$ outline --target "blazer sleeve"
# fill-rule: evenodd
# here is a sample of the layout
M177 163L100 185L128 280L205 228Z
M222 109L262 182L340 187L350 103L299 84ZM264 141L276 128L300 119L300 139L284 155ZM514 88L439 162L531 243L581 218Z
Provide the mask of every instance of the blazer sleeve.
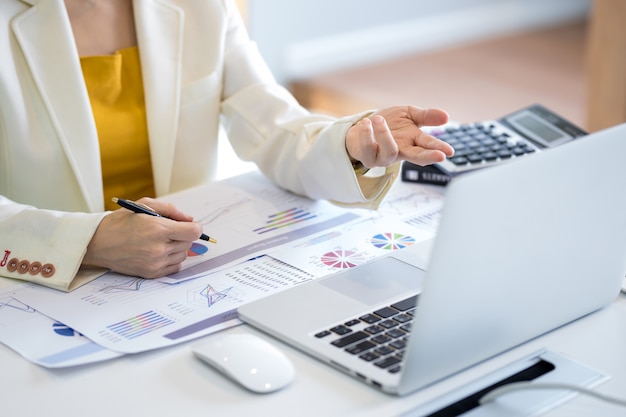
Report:
M311 113L302 107L288 91L276 82L256 46L250 39L237 11L229 9L223 72L224 76L222 111L224 125L233 148L240 158L255 162L263 173L279 185L293 192L317 199L325 199L354 206L376 208L399 174L399 163L387 168L381 176L356 176L345 146L345 136L349 128L360 119L374 113L370 111L339 119L328 116ZM225 2L232 7L233 2Z
M87 247L101 220L108 213L74 213L37 209L31 206L16 203L5 197L0 195L0 276L30 281L64 291L69 291L103 274L106 270L98 268L80 268Z

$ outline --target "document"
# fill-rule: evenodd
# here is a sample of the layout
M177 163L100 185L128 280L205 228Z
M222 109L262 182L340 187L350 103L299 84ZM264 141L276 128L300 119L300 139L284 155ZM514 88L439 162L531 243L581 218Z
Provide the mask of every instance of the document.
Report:
M390 251L400 250L434 237L438 224L439 216L443 203L445 189L442 187L411 183L396 182L375 214L330 230L322 234L284 246L271 252L271 256L318 277L324 276L357 266L377 257L387 255Z
M307 272L317 277L328 275L360 265L375 258L387 255L391 252L403 249L433 237L434 233L429 230L421 229L396 218L380 216L363 220L358 223L352 223L348 225L315 237L304 242L300 241L272 252L271 256L299 269Z
M338 207L326 201L316 201L296 195L279 188L256 171L219 182L173 194L162 199L174 203L183 211L191 215L204 226L204 232L217 240L217 244L198 241L194 242L180 272L160 279L161 282L176 283L203 275L209 272L215 272L244 261L270 252L282 246L287 245L362 219L375 214L367 210L349 210Z
M191 215L204 226L204 232L217 240L217 244L194 241L181 272L156 280L147 280L115 273L110 273L68 294L36 285L29 285L15 294L15 299L85 336L103 348L119 353L134 353L171 345L202 336L239 323L236 310L241 304L316 277L311 274L264 255L285 246L308 240L376 214L368 210L348 210L323 201L315 201L281 190L256 171L168 196L164 200L173 202L183 211Z
M93 342L73 329L40 313L30 306L17 299L15 295L32 284L4 278L0 278L0 342L12 349L29 361L48 368L68 367L106 360L118 357L121 353L109 350Z
M0 340L33 362L52 367L70 366L173 345L239 324L237 309L242 304L307 281L345 269L432 237L436 230L438 213L444 200L441 189L415 184L396 183L379 211L344 209L322 201L313 201L282 190L254 172L165 197L204 225L204 232L217 240L217 244L195 242L181 272L162 279L147 280L114 273L107 274L69 293L62 292L33 284L26 284L0 292L0 325ZM58 330L55 334L75 334L72 344L66 344L40 351L42 335L51 328ZM26 333L18 331L28 322L32 329Z
M383 217L396 219L404 222L412 226L426 231L435 234L438 227L441 210L443 206L445 193L445 187L439 186L407 182L397 181L385 198L378 212Z
M215 273L209 273L174 285L112 273L107 274L69 293L62 292L42 286L30 285L15 294L20 302L33 307L84 335L102 347L121 353L135 353L181 343L240 323L237 317L237 307L244 303L313 279L313 276L265 255Z

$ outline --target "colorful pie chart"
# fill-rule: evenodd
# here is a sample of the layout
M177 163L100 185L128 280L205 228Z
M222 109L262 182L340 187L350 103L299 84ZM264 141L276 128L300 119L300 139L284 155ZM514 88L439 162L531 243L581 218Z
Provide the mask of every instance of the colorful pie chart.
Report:
M200 256L208 252L208 247L202 244L194 242L191 247L188 251L188 255L189 257Z
M415 240L413 237L406 235L398 233L381 233L371 237L371 244L380 249L390 250L394 250L401 249L414 244Z

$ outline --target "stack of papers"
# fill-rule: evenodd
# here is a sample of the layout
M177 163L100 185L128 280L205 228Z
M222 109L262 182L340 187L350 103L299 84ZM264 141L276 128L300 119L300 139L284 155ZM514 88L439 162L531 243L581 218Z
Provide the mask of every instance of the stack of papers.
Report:
M148 280L111 272L69 293L62 292L33 284L0 278L0 341L34 363L47 367L69 367L177 344L238 324L237 308L243 304L312 279L331 274L431 238L436 231L438 213L443 202L443 189L419 184L396 183L379 211L341 208L324 201L315 201L281 190L256 172L164 197L203 224L206 233L218 240L217 244L194 242L180 272L164 278Z

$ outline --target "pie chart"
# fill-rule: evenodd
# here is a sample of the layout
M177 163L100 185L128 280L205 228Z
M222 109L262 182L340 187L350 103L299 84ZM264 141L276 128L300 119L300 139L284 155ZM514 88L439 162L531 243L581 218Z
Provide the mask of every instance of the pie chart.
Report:
M371 237L371 244L380 249L393 250L402 249L415 243L415 239L408 235L397 233L381 233Z
M343 269L351 268L360 264L366 261L365 257L360 253L348 250L334 250L336 251L328 252L321 256L321 261L326 265L334 268Z
M200 256L208 252L208 247L202 244L194 242L188 251L188 255L189 257Z
M79 335L73 330L73 329L61 323L57 322L55 322L52 326L55 333L61 336L67 336L71 337Z

